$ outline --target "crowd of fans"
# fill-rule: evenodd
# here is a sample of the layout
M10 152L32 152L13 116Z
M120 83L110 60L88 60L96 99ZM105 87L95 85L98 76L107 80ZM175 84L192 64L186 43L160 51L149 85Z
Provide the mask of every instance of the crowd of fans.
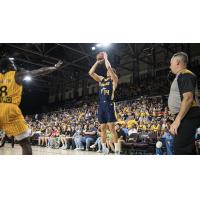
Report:
M168 94L169 90L169 83L165 76L161 76L161 77L155 79L155 80L152 78L141 80L140 81L140 82L132 84L128 83L124 83L120 84L116 91L116 99L117 101L128 100L142 96L153 96L159 94L159 95L163 95Z
M37 114L33 116L26 116L26 120L32 130L31 141L33 145L37 145L42 147L68 149L89 151L94 150L101 153L100 126L97 117L97 102L91 102L93 103L88 103L78 108L64 109L54 112L49 113ZM151 134L155 140L159 140L169 127L166 122L170 117L168 109L166 106L165 98L160 96L158 97L143 97L129 101L118 102L116 105L117 115L118 121L116 125L116 128L123 151L123 144L129 141L135 140L133 136L138 136L135 142L139 139L143 141L148 139ZM114 152L114 145L111 132L110 134L108 130L107 135L107 145L111 152Z

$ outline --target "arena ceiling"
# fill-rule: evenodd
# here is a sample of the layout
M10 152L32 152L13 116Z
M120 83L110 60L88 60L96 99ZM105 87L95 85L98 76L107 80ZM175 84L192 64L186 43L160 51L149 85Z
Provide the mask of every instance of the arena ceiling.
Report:
M36 69L42 67L52 66L60 60L64 61L63 67L58 71L36 79L36 81L32 85L37 91L46 92L53 82L57 81L58 82L64 80L66 84L77 80L78 79L88 79L88 71L95 61L95 56L98 51L107 51L112 64L116 67L120 74L132 73L140 70L140 66L143 65L154 68L166 65L169 65L169 61L172 54L178 51L184 51L188 53L190 58L192 56L200 55L200 44L156 44L148 43L144 44L140 43L112 43L108 48L100 48L94 51L91 48L97 44L95 43L13 43L15 44L7 43L0 44L0 54L1 56L5 54L15 58L17 66L30 70Z

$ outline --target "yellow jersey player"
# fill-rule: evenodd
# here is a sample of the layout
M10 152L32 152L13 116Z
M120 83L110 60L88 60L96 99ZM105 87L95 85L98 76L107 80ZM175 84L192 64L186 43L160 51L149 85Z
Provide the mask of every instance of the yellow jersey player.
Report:
M50 73L58 69L62 65L62 61L59 61L55 66L51 67L45 67L35 70L30 71L24 70L18 71L14 62L14 58L3 57L0 61L0 130L4 131L8 136L14 136L17 141L22 148L22 155L32 155L32 150L31 145L29 142L30 130L25 120L19 107L18 107L21 101L22 91L23 90L22 83L26 75L33 77L35 77Z

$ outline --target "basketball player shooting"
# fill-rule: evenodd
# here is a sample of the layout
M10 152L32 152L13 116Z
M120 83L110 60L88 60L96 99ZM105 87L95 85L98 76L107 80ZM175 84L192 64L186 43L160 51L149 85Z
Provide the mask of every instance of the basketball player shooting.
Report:
M114 98L114 93L118 83L118 77L117 77L115 69L111 67L111 65L108 59L108 56L106 52L101 52L96 56L97 60L96 63L93 65L89 72L89 74L95 81L99 82L99 102L98 115L98 119L101 125L101 134L102 132L101 138L103 153L108 155L109 151L106 145L106 134L107 126L111 133L112 133L115 147L115 154L119 154L120 152L119 151L118 136L115 129L115 123L117 120L115 109ZM102 65L106 66L107 71L107 75L106 77L100 76L95 73L97 67Z
M19 107L21 100L22 92L23 88L22 85L23 81L26 76L35 77L47 74L52 72L56 70L64 63L60 61L52 67L45 67L35 70L30 71L26 70L19 70L18 71L13 58L3 57L0 61L0 118L0 130L4 131L6 135L10 136L14 136L17 141L22 148L22 155L32 155L32 150L31 145L29 141L30 131L26 122Z

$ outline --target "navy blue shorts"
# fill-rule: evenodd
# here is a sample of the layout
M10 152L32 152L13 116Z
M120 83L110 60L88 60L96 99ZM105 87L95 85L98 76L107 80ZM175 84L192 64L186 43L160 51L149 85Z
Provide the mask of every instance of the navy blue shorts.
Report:
M103 124L111 122L116 122L117 120L115 108L115 104L112 102L102 102L104 103L100 103L98 110L98 119L100 124Z

